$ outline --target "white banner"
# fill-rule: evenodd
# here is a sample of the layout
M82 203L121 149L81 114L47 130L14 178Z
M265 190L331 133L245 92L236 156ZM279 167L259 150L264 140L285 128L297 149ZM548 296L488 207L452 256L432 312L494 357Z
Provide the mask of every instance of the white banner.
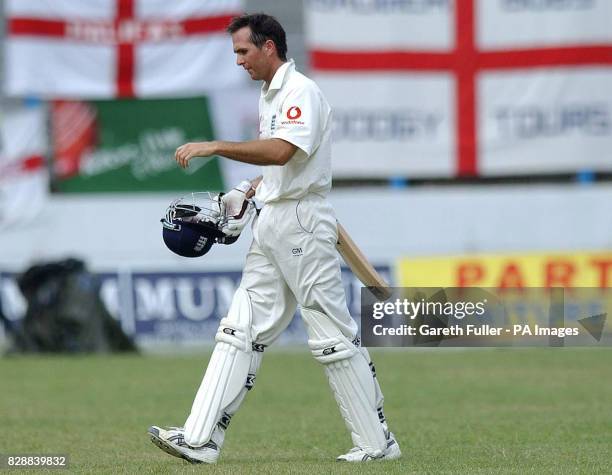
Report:
M515 48L520 47L574 45L582 45L612 43L612 2L608 0L478 0L478 26L477 39L479 47L483 49Z
M307 41L310 49L377 50L405 48L447 50L452 47L454 27L451 5L451 0L416 0L405 1L353 0L306 0L306 29Z
M20 226L25 224L37 216L43 207L49 193L49 176L45 161L48 148L47 143L45 108L41 105L12 105L4 107L0 121L0 228L6 228L13 225ZM11 252L11 249L5 249L1 252Z
M314 77L318 81L336 113L334 169L336 178L405 176L409 178L490 175L519 175L533 173L572 173L584 170L611 171L612 159L608 158L612 137L612 0L406 0L392 1L364 0L311 0L306 3L307 34Z
M479 82L479 92L478 127L481 139L479 152L481 173L485 175L495 175L538 172L573 172L577 170L612 170L612 97L612 68L590 69L546 71L536 70L528 72L497 74L485 74Z
M231 18L242 11L242 0L184 0L180 2L153 0L98 0L85 2L78 0L6 0L7 36L5 55L5 92L12 97L33 95L54 98L170 97L191 96L242 85L247 81L242 71L236 66L230 38L225 29Z
M361 178L395 176L453 176L454 170L455 126L454 122L453 85L450 77L442 75L373 74L353 77L349 88L343 74L316 74L316 80L326 96L333 99L333 163L336 176L348 176Z

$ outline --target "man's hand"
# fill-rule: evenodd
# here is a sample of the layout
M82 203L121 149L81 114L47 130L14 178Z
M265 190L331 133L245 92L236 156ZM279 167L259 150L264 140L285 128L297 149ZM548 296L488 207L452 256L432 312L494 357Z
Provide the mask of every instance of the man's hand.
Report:
M175 159L179 166L183 168L187 168L190 160L195 157L206 157L217 154L215 141L208 142L201 142L187 143L177 148L175 154Z
M222 196L221 200L224 206L226 216L229 217L238 215L241 211L243 207L243 204L247 199L246 193L251 189L251 182L245 180L235 187L230 191Z
M245 201L245 206L243 212L238 215L232 217L227 215L227 222L222 226L221 230L225 235L230 236L239 236L252 217L255 209L254 204L250 201Z
M238 236L251 219L254 209L253 203L247 199L246 193L253 187L250 181L244 181L229 192L221 197L221 201L227 221L222 228L222 232L229 236Z

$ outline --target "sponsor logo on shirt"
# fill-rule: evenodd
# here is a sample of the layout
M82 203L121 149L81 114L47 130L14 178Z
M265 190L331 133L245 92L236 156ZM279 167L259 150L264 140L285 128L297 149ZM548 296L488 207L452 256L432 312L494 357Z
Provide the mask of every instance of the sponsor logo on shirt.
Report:
M287 118L292 120L297 119L301 116L301 110L298 106L293 106L288 109L287 114Z
M286 116L288 120L282 122L281 124L284 125L291 124L304 125L303 121L296 120L301 117L302 113L300 108L296 106L291 106L287 111Z

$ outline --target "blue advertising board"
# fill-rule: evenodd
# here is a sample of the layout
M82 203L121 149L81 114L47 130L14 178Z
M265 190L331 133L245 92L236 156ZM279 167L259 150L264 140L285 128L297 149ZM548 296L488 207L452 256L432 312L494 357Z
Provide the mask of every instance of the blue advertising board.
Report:
M103 272L95 274L99 283L99 295L112 316L118 320L126 333L132 336L141 348L150 348L156 345L176 347L212 344L219 321L227 314L234 292L240 283L241 271L207 272L145 272L133 270L122 272ZM0 273L0 308L8 320L17 324L25 313L27 305L17 286L15 273ZM361 309L360 292L362 285L347 268L343 268L342 273L349 309L358 323ZM307 337L300 318L294 318L279 340L278 344L306 343ZM390 267L385 266L376 268L390 282Z

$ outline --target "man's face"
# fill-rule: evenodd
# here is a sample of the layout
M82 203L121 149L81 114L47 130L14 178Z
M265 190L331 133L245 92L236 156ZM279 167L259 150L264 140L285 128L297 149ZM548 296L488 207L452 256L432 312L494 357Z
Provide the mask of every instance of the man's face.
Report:
M264 44L261 49L251 42L250 36L251 31L248 26L238 30L232 34L233 49L236 55L236 59L237 65L242 66L249 74L252 80L260 80L265 79L270 67L270 56L268 53L269 46Z

